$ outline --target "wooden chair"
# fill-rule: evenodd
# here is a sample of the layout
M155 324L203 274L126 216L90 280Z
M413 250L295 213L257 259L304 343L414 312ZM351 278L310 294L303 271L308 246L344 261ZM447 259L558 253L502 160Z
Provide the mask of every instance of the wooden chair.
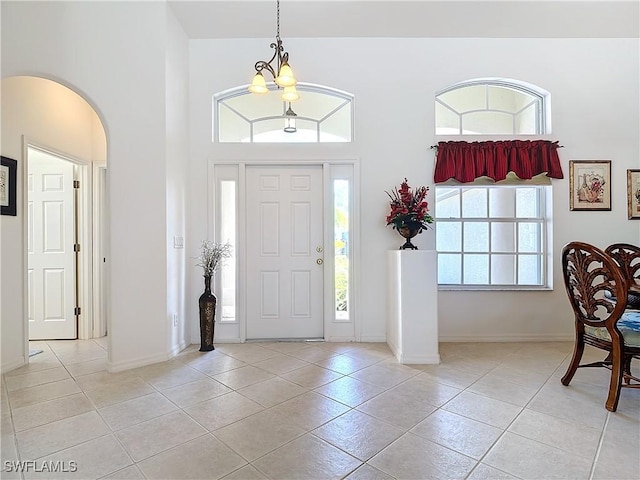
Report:
M563 276L567 294L574 312L575 322L575 342L572 360L561 381L563 385L568 385L579 367L605 367L611 369L611 376L608 396L605 404L606 410L616 411L621 387L640 388L640 379L631 374L631 362L633 357L640 355L640 312L626 310L626 303L613 301L604 294L617 298L626 298L628 287L626 278L614 260L606 253L594 246L579 242L572 242L563 247L562 256ZM580 364L585 344L607 351L608 355L604 361L587 364Z
M611 256L621 269L623 274L628 282L629 288L627 300L627 308L640 309L640 247L625 243L616 243L609 246L605 249L605 253Z

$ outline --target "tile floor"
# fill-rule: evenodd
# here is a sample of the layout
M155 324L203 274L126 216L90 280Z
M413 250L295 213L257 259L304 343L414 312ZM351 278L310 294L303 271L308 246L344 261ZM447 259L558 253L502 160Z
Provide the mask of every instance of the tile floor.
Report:
M404 366L396 362L385 344L279 343L218 344L215 352L200 353L194 345L170 361L115 374L105 372L106 340L33 342L31 347L44 349L26 366L3 375L1 388L2 478L125 479L340 479L588 479L619 480L640 478L640 390L623 390L618 412L609 414L604 407L609 372L602 369L580 369L569 388L559 384L571 350L570 343L441 344L442 363L437 366ZM588 355L598 360L600 353L590 349ZM23 460L24 472L14 471Z

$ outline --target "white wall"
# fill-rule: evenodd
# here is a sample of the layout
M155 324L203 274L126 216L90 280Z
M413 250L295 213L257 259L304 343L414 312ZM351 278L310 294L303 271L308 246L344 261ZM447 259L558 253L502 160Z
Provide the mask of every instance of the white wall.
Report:
M188 326L185 310L186 293L185 288L185 249L174 248L174 237L184 237L186 232L187 188L186 182L189 156L188 131L188 94L189 90L188 73L188 38L170 10L167 19L166 98L166 121L167 205L167 276L168 350L177 353L192 342L187 330ZM177 325L173 324L173 315L177 315Z
M162 2L2 2L2 77L26 74L51 78L73 88L93 105L103 120L108 137L108 170L110 229L110 326L111 347L109 368L116 370L167 358L167 220L166 203L167 175L165 131L167 6ZM5 296L3 280L3 339L6 324L11 334L24 314L20 305L22 295ZM22 241L17 224L6 235L3 220L3 275L21 284L23 275L18 265L11 264L5 271L5 245L20 245ZM9 139L3 135L2 154L15 155L15 149L5 152L5 144L15 144L17 132ZM20 223L24 217L21 211L15 222ZM11 318L4 315L4 308L10 312Z
M388 202L384 191L397 186L406 175L412 185L433 184L434 151L428 148L439 140L434 134L434 94L446 86L468 79L491 76L517 79L533 83L552 93L553 131L547 138L560 141L564 148L559 151L566 179L553 181L554 257L554 290L542 292L439 292L440 337L445 340L498 339L571 339L573 326L560 271L560 250L570 240L583 240L603 247L615 241L640 242L639 223L626 220L626 168L639 168L639 39L415 39L295 38L284 42L298 80L343 89L355 95L355 142L350 145L254 145L214 144L211 140L211 98L214 93L250 82L254 61L270 57L269 39L213 40L192 40L190 49L191 113L191 171L190 252L205 235L207 160L359 158L361 169L361 278L359 318L363 340L385 338L385 325L387 268L385 250L398 248L401 238L384 224ZM570 159L612 159L612 212L568 212L568 163ZM415 239L421 249L434 247L434 233L429 230ZM196 272L191 272L190 288L199 283Z
M23 154L23 134L26 141L45 147L53 148L57 151L87 162L103 163L106 156L104 131L96 114L88 103L71 90L55 82L35 77L13 77L3 79L1 83L2 107L2 155L18 160L17 216L0 216L1 244L0 273L2 277L0 293L2 341L2 371L27 362L28 354L26 338L26 317L21 300L26 293L25 274L26 239L23 224L26 214L23 208L26 194L23 187L23 181L26 170Z

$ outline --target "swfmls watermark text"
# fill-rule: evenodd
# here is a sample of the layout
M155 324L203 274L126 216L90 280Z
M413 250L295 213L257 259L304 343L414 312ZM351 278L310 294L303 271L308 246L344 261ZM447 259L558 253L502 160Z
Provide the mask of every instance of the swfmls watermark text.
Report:
M38 473L45 472L70 473L76 472L78 468L76 461L26 461L8 460L3 463L5 473L6 472L34 472Z

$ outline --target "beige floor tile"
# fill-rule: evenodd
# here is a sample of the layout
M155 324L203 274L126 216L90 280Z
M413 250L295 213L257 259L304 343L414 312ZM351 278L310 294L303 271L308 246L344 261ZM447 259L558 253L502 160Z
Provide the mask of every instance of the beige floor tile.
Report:
M460 415L503 429L507 428L520 412L522 408L518 406L465 391L442 407L445 410Z
M110 373L106 371L101 371L77 377L76 382L84 391L98 387L103 387L107 385L119 383L130 380L139 378L139 376L135 374L133 370L132 370L115 373Z
M314 346L302 350L290 352L289 355L290 355L304 361L317 363L328 359L339 354L320 347Z
M281 413L307 431L314 429L348 411L350 407L314 392L309 392L282 403L270 409L272 411Z
M258 346L254 345L245 345L241 348L233 349L228 349L222 352L248 364L252 364L280 355L279 352ZM228 348L226 344L224 348Z
M361 465L360 461L311 434L307 434L255 461L254 466L266 474L269 478L276 479L299 480L310 480L342 478Z
M316 392L340 402L351 407L355 407L376 396L383 392L386 389L360 381L350 377L344 377L315 389Z
M316 342L280 341L275 342L268 342L259 344L263 347L285 354L290 355L297 352L313 347Z
M248 416L256 413L264 409L261 405L235 392L232 392L183 409L185 412L211 432L240 420Z
M266 410L215 431L215 436L221 440L244 458L251 462L304 434L305 430L300 427L284 415L270 410Z
M0 434L5 435L11 435L15 432L12 417L12 413L7 409L5 414L4 410L0 416Z
M113 431L117 431L132 426L177 410L177 407L165 397L158 393L153 393L146 395L99 409L100 414Z
M367 464L363 464L363 465L353 472L346 477L345 476L345 480L394 480L392 477L374 468Z
M22 479L22 475L20 472L18 451L17 450L15 435L10 435L3 432L0 438L0 477L3 479Z
M279 377L276 377L238 390L238 393L260 404L265 407L271 407L307 392L308 390L302 387Z
M126 428L115 433L131 456L137 462L203 435L207 431L182 412L178 411Z
M413 434L407 433L402 437L367 462L372 466L398 479L444 479L449 480L464 479L476 464L475 460L436 444Z
M402 385L387 391L376 397L358 406L357 410L364 412L370 415L402 428L408 430L417 424L438 408L430 403L421 394L421 390L429 390L432 388L425 383L417 383L414 385ZM438 388L437 383L434 390Z
M441 406L459 394L461 390L457 388L442 384L434 381L424 374L420 374L399 385L393 389L398 392L407 396L418 398L431 405L437 406Z
M353 378L379 386L383 388L390 388L409 379L414 376L421 373L421 371L404 366L397 363L381 362L348 375Z
M97 386L90 389L85 389L86 395L98 409L155 392L152 387L140 378L136 377L130 377L116 383L111 383L101 386Z
M28 364L8 372L4 374L8 378L12 376L16 376L48 370L54 368L58 368L62 366L62 363L51 353L47 354L43 353L30 358Z
M343 415L325 424L312 432L312 433L362 461L366 461L405 433L405 430L392 425L355 410L351 410Z
M169 371L159 373L155 375L151 375L143 378L147 382L157 389L163 390L193 382L207 379L206 375L186 365L182 365L181 367L173 368Z
M484 375L476 372L471 372L454 368L444 362L438 365L431 365L419 366L423 373L422 377L438 383L440 383L460 389L465 389Z
M170 388L162 391L162 394L182 408L231 392L232 390L220 383L210 378L204 378L204 379Z
M55 479L68 480L73 478L84 479L98 479L131 465L133 462L113 435L108 435L87 442L52 454L38 460L41 465L50 462L61 462L64 471L42 473L33 471L25 475L25 479Z
M243 467L224 477L224 480L262 480L267 479L267 477L251 465L246 465L248 466Z
M518 478L505 472L499 470L484 464L480 463L476 467L472 472L467 478L466 480L518 480Z
M31 373L6 377L6 384L8 392L14 391L31 387L63 380L71 378L67 371L63 366L56 367Z
M607 411L604 407L608 389L573 381L567 387L552 378L540 390L527 406L527 408L533 410L566 420L587 425L599 429L603 428L607 415Z
M609 414L600 449L596 462L593 476L593 480L627 479L638 478L640 470L640 421L623 414L617 412Z
M587 459L570 454L566 452L514 434L507 431L499 440L483 460L483 463L525 480L538 480L542 477L547 478L578 479L588 479L592 463Z
M515 368L507 364L501 364L483 377L483 380L496 379L502 379L523 386L535 388L540 388L549 378L548 374L541 373L523 370Z
M587 458L592 461L594 460L602 432L602 430L581 424L577 424L531 410L525 409L507 430L513 433L565 451L569 453Z
M108 427L95 411L71 417L21 432L16 434L21 460L32 460L79 444L110 433Z
M74 380L70 379L49 383L12 392L8 395L10 404L12 409L35 404L81 392L81 390Z
M328 383L342 377L343 375L331 370L326 369L315 365L309 365L307 366L281 375L281 377L306 388L312 389Z
M140 462L138 465L148 479L218 479L248 463L220 441L209 434L195 439Z
M206 358L199 361L195 361L188 363L191 367L207 375L213 376L225 372L247 366L246 363L229 356L221 354L220 356L210 358Z
M439 410L433 413L410 431L415 434L441 445L478 460L482 458L504 431L495 427L452 413L443 410Z
M489 378L485 376L466 389L466 391L474 393L523 407L529 402L538 391L539 387L534 387L521 385L497 378Z
M107 358L107 352L97 346L92 349L88 349L87 351L79 353L72 353L58 356L61 362L66 365L70 365L90 361Z
M213 378L223 384L233 389L237 390L274 377L273 374L264 370L248 365L249 366L242 367L215 375Z
M107 359L98 359L66 366L67 369L73 377L77 377L103 371L106 371L106 367Z
M33 405L13 409L13 420L16 431L22 431L42 425L94 410L93 406L83 393L78 393Z
M348 375L362 369L379 362L383 359L374 357L357 358L343 354L342 355L334 356L327 359L315 362L316 365L335 371L344 375Z
M145 480L144 476L136 465L132 465L123 469L101 478L101 480Z
M252 364L255 366L274 374L279 375L296 370L309 365L309 363L288 355L280 355Z

